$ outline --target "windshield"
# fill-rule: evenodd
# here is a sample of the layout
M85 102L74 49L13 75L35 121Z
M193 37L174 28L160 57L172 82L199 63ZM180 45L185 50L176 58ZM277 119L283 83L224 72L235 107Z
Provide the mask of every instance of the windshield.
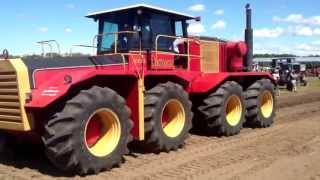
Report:
M127 51L130 49L134 48L133 44L139 44L134 42L138 40L138 34L133 32L138 30L138 26L137 26L133 17L128 13L125 13L120 15L114 16L109 16L101 20L100 21L100 29L99 34L101 34L98 39L98 52L114 52L116 47L118 53L119 52ZM127 31L129 32L120 33L118 32L124 32L122 31Z

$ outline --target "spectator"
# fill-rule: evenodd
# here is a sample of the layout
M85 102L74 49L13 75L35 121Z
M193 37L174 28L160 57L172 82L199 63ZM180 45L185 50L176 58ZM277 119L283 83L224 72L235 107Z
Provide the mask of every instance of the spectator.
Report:
M298 76L294 71L290 70L289 73L289 75L288 80L291 87L290 90L294 92L297 92L297 80Z
M275 69L272 74L273 78L278 82L280 79L280 74L278 69Z

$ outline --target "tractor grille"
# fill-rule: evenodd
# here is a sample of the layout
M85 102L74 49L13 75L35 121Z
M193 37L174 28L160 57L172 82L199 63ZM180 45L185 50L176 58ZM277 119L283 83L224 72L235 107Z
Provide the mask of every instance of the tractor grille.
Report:
M10 63L11 62L5 60L0 62L0 123L3 122L22 123L22 119L20 106L19 97L17 78L17 76L16 72L14 68Z
M214 73L219 72L219 66L220 68L219 59L219 42L215 41L201 41L201 58L202 56L201 64L201 68L202 72L207 73Z

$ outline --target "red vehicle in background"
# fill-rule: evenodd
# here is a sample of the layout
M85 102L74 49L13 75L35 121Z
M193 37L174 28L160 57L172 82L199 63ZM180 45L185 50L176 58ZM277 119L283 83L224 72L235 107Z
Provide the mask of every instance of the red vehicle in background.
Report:
M146 151L156 152L175 150L183 146L189 132L192 127L218 134L220 136L230 136L238 134L245 123L252 127L263 128L272 125L275 115L275 83L270 73L252 72L253 40L251 24L251 10L249 4L246 8L247 22L245 42L230 42L210 37L190 37L187 31L189 21L196 21L200 19L189 15L143 4L93 13L87 16L98 22L98 34L95 38L96 55L88 57L60 57L36 59L32 58L8 59L0 62L0 128L2 133L21 138L29 135L41 137L48 157L56 167L62 170L82 174L98 173L120 164L124 155L129 152L127 146L132 140L136 140Z

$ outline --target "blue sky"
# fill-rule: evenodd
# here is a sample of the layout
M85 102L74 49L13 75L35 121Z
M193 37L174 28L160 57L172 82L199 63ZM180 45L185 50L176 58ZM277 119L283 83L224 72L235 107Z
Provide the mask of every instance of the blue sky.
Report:
M7 48L13 54L26 54L41 53L41 48L35 42L42 40L55 39L59 41L64 52L69 52L73 44L92 44L92 38L97 32L97 24L92 20L83 17L90 12L114 8L141 3L149 4L186 13L197 16L202 16L202 24L192 24L189 30L193 33L220 37L225 39L236 40L243 40L244 18L244 7L247 2L251 3L254 10L254 17L253 21L255 30L255 53L294 53L299 55L320 54L320 2L316 0L226 0L161 0L118 0L114 1L102 0L58 0L54 1L44 0L3 0L1 3L0 17L2 17L0 29L0 49ZM91 50L85 49L73 48L73 51L91 52Z

